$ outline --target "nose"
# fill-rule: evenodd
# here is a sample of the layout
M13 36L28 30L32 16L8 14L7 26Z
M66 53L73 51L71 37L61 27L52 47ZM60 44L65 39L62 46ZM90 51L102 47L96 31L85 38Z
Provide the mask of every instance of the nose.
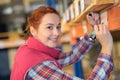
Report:
M53 31L53 35L57 36L61 35L60 34L59 30L55 28Z

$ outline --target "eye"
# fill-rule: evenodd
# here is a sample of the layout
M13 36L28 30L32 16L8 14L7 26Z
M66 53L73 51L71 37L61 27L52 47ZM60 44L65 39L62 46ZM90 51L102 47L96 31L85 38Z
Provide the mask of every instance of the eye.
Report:
M61 25L59 25L58 24L57 29L61 29Z
M54 29L53 28L53 26L48 26L47 28L50 30Z

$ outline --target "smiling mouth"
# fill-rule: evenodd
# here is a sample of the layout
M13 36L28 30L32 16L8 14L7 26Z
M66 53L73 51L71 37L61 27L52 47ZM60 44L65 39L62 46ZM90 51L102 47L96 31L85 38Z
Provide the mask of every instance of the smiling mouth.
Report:
M54 38L56 39L51 39L53 42L57 42L58 40L58 38Z
M58 40L58 38L54 38L50 39L52 42L57 42Z

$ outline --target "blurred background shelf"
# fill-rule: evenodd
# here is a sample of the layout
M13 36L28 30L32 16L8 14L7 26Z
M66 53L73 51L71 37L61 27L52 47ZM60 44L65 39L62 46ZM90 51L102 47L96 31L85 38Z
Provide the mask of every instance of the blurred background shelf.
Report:
M16 32L6 32L4 33L0 33L0 49L11 48L16 48L20 46L21 45L25 44L25 40L21 37L21 34L19 34Z

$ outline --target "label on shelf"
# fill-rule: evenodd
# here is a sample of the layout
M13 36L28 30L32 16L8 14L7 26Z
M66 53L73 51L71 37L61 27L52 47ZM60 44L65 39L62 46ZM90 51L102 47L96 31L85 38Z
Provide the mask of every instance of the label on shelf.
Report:
M66 11L66 21L69 21L70 19L69 7Z
M63 16L63 22L67 23L65 22L67 22L66 17L66 13L64 13Z
M71 5L70 8L70 18L73 19L74 18L74 14L73 5Z
M84 11L85 7L85 4L84 6L85 2L84 0L80 0L81 12Z
M80 6L79 8L80 5L78 1L75 1L74 3L75 7L74 5L75 9L75 17L77 17L80 13Z

